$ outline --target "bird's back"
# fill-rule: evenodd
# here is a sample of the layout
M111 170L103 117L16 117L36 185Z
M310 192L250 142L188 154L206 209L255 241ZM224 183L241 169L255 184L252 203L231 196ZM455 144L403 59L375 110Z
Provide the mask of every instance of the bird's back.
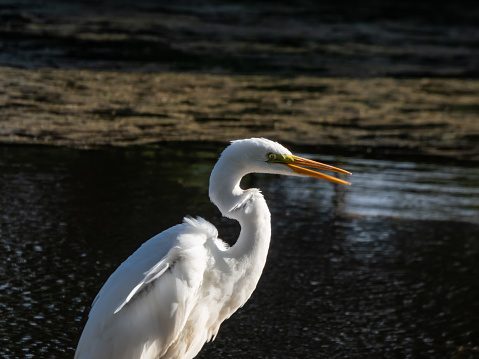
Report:
M195 308L204 274L211 256L210 251L216 248L217 232L215 227L203 219L186 218L183 224L172 227L147 241L113 273L100 291L92 307L88 321L83 332L75 355L75 359L112 358L118 359L125 358L170 358L168 351L173 352L170 346L182 336L182 331L189 330L187 322ZM184 347L181 358L193 358L208 338L208 331L203 334L195 332L196 337L204 337L196 352L191 354L196 348L192 345ZM199 315L198 321L207 320Z

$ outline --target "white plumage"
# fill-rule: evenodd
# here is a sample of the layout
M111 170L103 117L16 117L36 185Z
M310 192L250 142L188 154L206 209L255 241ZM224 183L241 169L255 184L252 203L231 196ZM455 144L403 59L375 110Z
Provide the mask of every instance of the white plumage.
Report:
M248 300L255 288L265 264L270 241L270 214L265 201L259 190L255 189L242 190L239 185L242 177L252 172L319 177L334 182L349 184L345 181L296 166L306 166L346 173L346 171L295 156L278 143L264 139L248 139L234 142L223 152L212 173L210 180L210 198L224 216L238 220L241 226L241 231L235 246L229 247L219 239L216 228L204 219L187 217L182 224L173 227L148 240L111 275L95 299L75 354L75 359L159 359L190 359L195 357L206 341L214 339L222 322L229 317Z

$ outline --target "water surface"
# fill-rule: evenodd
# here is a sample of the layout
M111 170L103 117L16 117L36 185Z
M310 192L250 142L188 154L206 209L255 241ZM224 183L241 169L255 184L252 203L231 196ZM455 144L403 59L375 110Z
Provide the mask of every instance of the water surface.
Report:
M215 342L206 345L198 358L289 358L472 357L479 355L479 287L476 282L479 275L479 169L471 167L326 156L319 154L300 154L353 171L350 187L304 178L251 175L244 179L243 186L261 188L272 211L273 238L267 264L257 289L248 303L223 325ZM223 219L207 197L208 177L222 146L190 143L181 145L173 144L153 148L82 151L56 148L0 147L0 357L5 358L72 358L92 300L112 271L144 241L160 231L180 222L184 214L201 215L219 227L221 237L233 244L239 229L236 223Z

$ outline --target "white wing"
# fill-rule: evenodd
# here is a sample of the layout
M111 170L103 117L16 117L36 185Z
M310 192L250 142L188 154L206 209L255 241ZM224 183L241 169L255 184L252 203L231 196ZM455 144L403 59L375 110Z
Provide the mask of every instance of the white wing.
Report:
M168 229L146 242L113 273L100 291L95 300L75 354L75 358L117 358L160 358L177 338L197 300L198 293L208 261L209 252L207 247L217 241L217 232L215 227L203 219L185 218L184 223Z

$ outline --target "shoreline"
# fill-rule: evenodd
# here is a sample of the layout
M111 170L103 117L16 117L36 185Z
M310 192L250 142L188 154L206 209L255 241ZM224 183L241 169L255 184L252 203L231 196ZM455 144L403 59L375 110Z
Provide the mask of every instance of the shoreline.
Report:
M45 68L32 70L0 67L0 107L3 114L0 126L0 144L46 145L91 148L135 146L167 142L207 141L224 143L233 139L252 137L268 137L289 144L312 148L334 148L343 153L401 156L458 160L462 162L479 162L479 79L460 79L326 78L301 76L288 78L256 75L224 75L177 73L157 73L147 74L82 70L69 70Z

